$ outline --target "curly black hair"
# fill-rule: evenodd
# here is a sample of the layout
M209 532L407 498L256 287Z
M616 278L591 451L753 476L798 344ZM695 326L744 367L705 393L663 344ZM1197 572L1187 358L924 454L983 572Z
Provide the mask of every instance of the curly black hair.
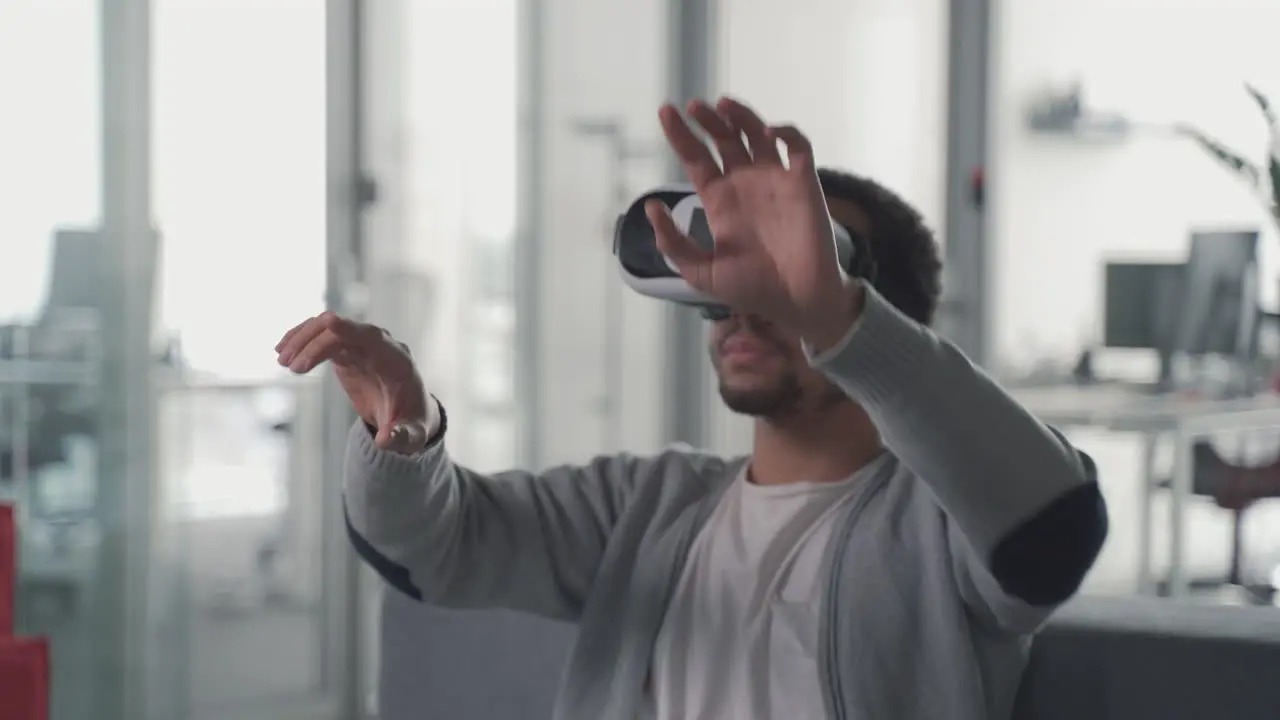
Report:
M897 194L873 180L831 168L819 168L818 177L828 200L837 199L859 206L869 218L871 233L868 239L876 266L874 286L883 297L905 315L924 325L932 324L937 309L941 292L941 261L939 248L934 235L919 212Z

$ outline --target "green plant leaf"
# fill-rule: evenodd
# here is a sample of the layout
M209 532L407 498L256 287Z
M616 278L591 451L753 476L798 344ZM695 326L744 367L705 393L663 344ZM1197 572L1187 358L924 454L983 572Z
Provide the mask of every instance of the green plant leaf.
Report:
M1243 177L1256 189L1260 185L1261 173L1258 167L1247 160L1241 155L1197 128L1188 124L1180 124L1175 127L1175 132L1180 135L1191 139L1221 163Z
M1272 155L1269 160L1268 167L1271 184L1271 194L1272 212L1277 216L1277 222L1280 222L1280 159Z
M1277 120L1277 116L1268 98L1263 93L1253 86L1246 83L1245 88L1253 100L1259 107L1268 123L1269 128L1272 132L1276 132Z
M1268 124L1270 143L1268 163L1268 173L1271 183L1271 211L1280 223L1280 159L1270 152L1280 152L1280 121L1275 110L1266 95L1253 86L1246 83L1246 90L1257 105L1261 111Z

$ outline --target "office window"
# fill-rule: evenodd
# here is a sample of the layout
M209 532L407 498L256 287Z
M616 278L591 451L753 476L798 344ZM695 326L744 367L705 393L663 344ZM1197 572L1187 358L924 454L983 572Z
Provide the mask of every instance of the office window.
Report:
M153 3L153 208L161 244L158 336L173 348L172 366L159 382L160 507L165 551L180 568L153 591L173 608L176 637L154 648L186 692L185 704L194 716L262 715L262 708L304 705L322 695L326 624L322 594L322 492L320 463L331 456L324 444L319 378L291 379L276 365L273 346L286 329L323 309L325 281L326 166L325 161L325 5L306 0L158 0Z
M390 267L409 267L432 286L428 308L389 308L398 326L412 333L416 354L433 389L450 409L452 453L466 462L490 469L516 463L518 422L513 383L515 371L514 280L517 116L516 3L512 0L473 2L433 0L403 4L403 27L396 30L404 51L396 59L402 115L390 120L403 141L403 237L374 237L374 291L379 293L376 278Z
M994 355L999 363L1015 373L1045 362L1068 363L1082 345L1100 340L1103 263L1108 258L1171 260L1185 258L1192 229L1252 226L1264 231L1262 247L1269 263L1278 239L1260 204L1245 187L1198 148L1170 133L1172 123L1190 122L1260 161L1268 149L1267 129L1242 86L1247 82L1280 99L1280 52L1270 35L1280 22L1280 7L1248 0L1160 2L1156 0L1062 2L1033 0L1000 4L995 14L996 61L992 74L990 230L992 235ZM1029 104L1040 92L1065 89L1078 81L1090 109L1132 120L1131 134L1099 133L1074 138L1029 132L1024 119ZM1263 281L1264 296L1272 303L1279 289L1274 270Z
M98 10L96 0L11 0L0 5L0 86L5 88L7 110L0 118L0 222L0 244L5 250L5 262L0 265L0 317L5 321L34 315L44 299L54 232L61 227L94 227L100 220L101 146L100 78L101 72Z
M1154 0L1060 2L1049 0L994 4L988 213L992 263L990 272L994 369L1008 379L1046 382L1068 378L1083 348L1094 348L1092 367L1101 380L1156 381L1156 350L1102 348L1109 260L1164 265L1188 262L1195 230L1253 229L1260 231L1261 270L1258 276L1263 304L1273 306L1280 282L1275 260L1277 235L1258 198L1196 145L1172 132L1176 123L1191 123L1261 162L1270 144L1264 121L1243 88L1246 81L1280 99L1280 50L1271 36L1280 23L1280 6L1247 0L1162 2ZM1173 497L1166 489L1143 490L1143 483L1171 478L1175 467L1170 433L1163 435L1150 456L1134 434L1075 428L1072 437L1096 458L1113 519L1108 544L1084 588L1090 593L1152 592L1176 564L1185 578L1226 579L1233 535L1231 513L1213 506L1203 450L1197 451L1198 494L1187 498L1181 519L1168 519ZM1256 583L1272 580L1280 543L1265 505L1249 511L1241 531L1244 581ZM1032 131L1027 119L1033 104L1050 95L1066 96L1074 85L1082 92L1084 122L1078 133ZM1275 456L1277 430L1271 429L1242 439L1240 431L1203 439L1226 460L1247 464ZM1212 396L1213 357L1201 359L1195 396ZM1170 559L1178 525L1185 529L1182 557ZM1140 537L1148 517L1150 542ZM1150 578L1134 569L1149 566Z
M97 393L91 380L101 370L100 353L81 351L99 347L98 298L81 296L77 309L63 314L58 328L41 329L52 296L70 294L73 280L96 271L71 257L55 262L59 231L80 231L73 240L96 240L101 217L102 137L100 15L96 0L14 0L0 4L0 87L5 89L5 111L0 114L0 299L0 502L16 503L19 523L19 590L16 607L19 632L46 635L51 640L53 703L59 718L87 720L94 715L94 682L101 667L91 655L98 618L91 603L103 584L96 582L103 527L93 513L98 485ZM65 360L59 373L48 360Z

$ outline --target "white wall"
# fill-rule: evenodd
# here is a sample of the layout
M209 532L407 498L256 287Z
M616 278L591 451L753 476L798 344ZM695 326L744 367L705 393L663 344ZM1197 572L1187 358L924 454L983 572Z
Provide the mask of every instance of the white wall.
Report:
M1023 102L1043 83L1081 79L1092 104L1151 122L1190 121L1260 160L1268 144L1264 125L1241 85L1249 80L1280 101L1280 3L1273 0L1016 0L997 4L993 71L990 188L995 285L992 289L994 356L999 364L1023 369L1046 356L1068 356L1100 334L1102 261L1115 255L1157 259L1184 257L1191 228L1233 225L1267 227L1263 211L1244 187L1191 144L1156 134L1118 144L1092 144L1032 136L1021 126ZM1263 240L1264 264L1275 254L1275 235L1269 231ZM1264 279L1264 290L1274 291L1275 273Z
M484 314L477 312L476 261L480 242L508 237L515 231L519 143L524 129L517 98L521 79L516 22L519 4L511 0L404 0L378 6L380 23L403 22L397 48L384 47L383 35L373 53L381 69L372 73L376 110L369 130L370 160L382 185L383 200L366 217L375 272L411 269L430 279L430 300L425 310L400 318L396 332L420 333L418 356L427 380L450 409L452 453L481 470L508 467L516 462L517 410L502 415L481 407L479 381L491 386L523 376L515 367L501 368L503 352L484 351L476 335ZM659 304L623 290L610 253L613 220L618 210L611 188L610 156L603 141L580 137L573 124L582 119L617 119L632 139L653 149L652 156L631 162L623 174L635 194L662 181L661 137L655 114L666 89L665 2L546 0L543 114L538 120L544 156L540 295L537 307L539 336L541 457L548 462L577 461L610 449L651 450L660 445L663 357ZM621 387L608 387L606 327L622 328ZM375 301L379 321L391 326L395 309ZM622 311L609 317L609 289L616 289ZM614 433L607 413L612 406L622 419ZM373 287L374 300L385 299L386 287ZM517 364L527 360L517 356L504 361Z
M55 227L96 227L101 221L101 49L98 4L92 0L6 0L0 3L0 87L4 88L7 112L0 114L0 236L6 258L0 265L0 318L7 323L34 316L43 303Z
M619 210L611 191L610 155L603 141L584 138L575 132L574 123L587 118L619 119L633 142L653 148L653 156L631 162L624 173L634 195L663 181L662 146L656 112L667 91L666 2L548 0L545 70L547 78L542 121L546 163L540 331L543 459L548 462L578 461L598 452L619 449L650 451L660 447L664 370L660 304L623 289L610 250L613 223ZM624 385L614 403L622 421L615 439L604 404L613 390L608 385L606 327L621 324ZM612 290L621 301L621 312L610 318L606 299Z
M810 135L822 164L834 165L877 178L917 205L933 224L940 227L944 208L944 168L946 125L946 73L947 3L942 0L793 0L784 14L772 0L739 0L721 3L719 66L721 88L750 102L769 119L794 122Z
M323 308L325 281L325 49L324 12L306 0L167 0L153 3L153 210L161 236L160 317L166 331L180 334L185 358L196 369L226 377L271 377L283 372L268 352L285 329Z
M409 336L428 383L450 412L450 450L458 457L483 469L508 468L515 460L517 417L509 386L512 336L480 326L492 307L478 298L475 265L483 244L490 242L514 254L516 156L517 5L513 0L404 0L397 9L393 3L375 4L386 32L374 33L374 51L387 69L369 73L374 86L393 83L398 72L401 85L387 89L389 98L399 91L401 107L384 109L389 124L370 140L370 153L389 196L397 181L401 188L374 208L365 225L375 244L375 297L392 289L385 286L390 273L407 270L421 275L427 284L410 292L423 298L424 311L405 315L376 302L380 321ZM479 389L495 383L503 385L488 412L478 410ZM397 14L402 25L398 38L389 35ZM402 48L382 46L388 36ZM498 352L483 353L483 347L497 344ZM496 309L510 316L512 308L499 305ZM507 268L492 268L493 274L504 274Z
M945 202L947 2L939 0L792 0L782 13L776 0L738 0L720 3L721 20L718 68L722 90L743 98L771 120L793 122L806 131L815 146L820 162L876 178L916 205L935 229L942 226ZM715 445L724 451L744 450L749 444L749 423L724 411L718 397L712 397Z

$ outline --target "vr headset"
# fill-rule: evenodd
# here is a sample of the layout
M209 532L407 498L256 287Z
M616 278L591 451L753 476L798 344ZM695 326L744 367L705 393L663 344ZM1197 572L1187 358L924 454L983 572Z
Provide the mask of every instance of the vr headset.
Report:
M644 211L645 203L654 198L664 203L670 210L676 225L703 249L713 250L714 242L701 200L690 185L670 185L654 189L638 197L618 219L614 232L613 252L618 261L622 277L628 286L642 295L697 308L706 320L726 319L732 311L711 297L694 289L679 273L674 263L659 250L655 233ZM849 275L874 283L876 269L867 239L832 219L837 255L841 268Z

